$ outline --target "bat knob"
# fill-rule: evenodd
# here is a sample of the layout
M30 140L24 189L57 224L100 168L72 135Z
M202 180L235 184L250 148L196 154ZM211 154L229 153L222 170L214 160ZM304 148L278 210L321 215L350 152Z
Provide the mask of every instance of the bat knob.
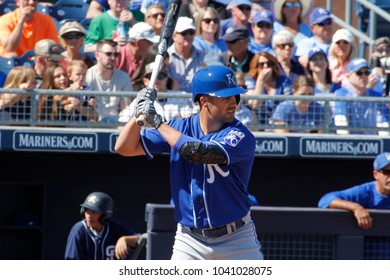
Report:
M139 125L141 127L145 126L144 125L144 121L142 120L138 120L136 121L137 125Z

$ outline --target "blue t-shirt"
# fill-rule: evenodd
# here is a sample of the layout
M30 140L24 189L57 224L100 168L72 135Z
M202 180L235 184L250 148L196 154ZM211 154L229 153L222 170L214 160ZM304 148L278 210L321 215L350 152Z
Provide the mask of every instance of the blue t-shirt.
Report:
M336 199L341 199L343 200L357 203L368 209L390 209L390 196L386 196L379 193L376 189L376 181L372 181L343 190L331 192L326 194L319 200L318 205L319 208L328 208L331 202Z
M276 54L273 48L271 43L267 45L261 45L255 42L254 38L252 37L250 37L250 41L248 45L248 50L252 51L254 53L266 52L271 54L275 56L276 56Z
M226 42L224 40L220 40L220 39L214 41L214 44L211 44L207 42L200 36L195 36L193 43L193 46L197 49L205 53L205 54L210 53L215 53L220 54L226 52L227 50Z
M299 32L294 37L294 42L296 46L297 46L300 41L313 35L309 26L305 23L301 23L300 25ZM284 25L281 23L277 21L275 21L274 24L274 32L275 34L285 29Z
M307 112L303 112L299 111L295 105L295 100L286 100L279 104L276 108L272 118L273 121L278 120L287 123L290 128L289 131L292 132L299 132L306 133L324 126L324 120L325 112L324 107L320 104L316 102L310 102ZM302 129L298 128L302 126Z
M364 102L354 101L350 102L342 101L336 101L334 114L346 116L348 121L348 128L361 128L364 130L351 130L350 133L353 134L378 134L374 131L367 131L363 128L376 128L378 118L381 118L382 122L388 122L388 109L384 103L374 102ZM344 96L347 97L353 97L360 98L352 91L354 90L350 87L346 88L341 88L335 92L335 96L338 97ZM367 89L364 96L367 97L382 97L382 94L371 89Z

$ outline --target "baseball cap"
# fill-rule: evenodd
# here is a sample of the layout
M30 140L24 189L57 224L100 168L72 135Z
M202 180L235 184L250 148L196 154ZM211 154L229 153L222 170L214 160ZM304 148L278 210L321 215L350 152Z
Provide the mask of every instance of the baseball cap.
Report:
M353 58L348 64L346 68L346 71L347 73L352 72L356 72L363 68L369 68L368 62L365 59L361 58Z
M159 39L159 36L154 33L152 26L144 22L139 22L134 25L133 25L129 31L129 39L132 40L147 40L153 43L158 43Z
M192 19L188 17L179 17L176 24L175 29L176 32L180 33L186 30L193 29L191 30L195 30L194 22L193 19Z
M156 66L155 62L152 62L146 65L145 66L145 71L144 76L150 75L153 71L154 68L156 68ZM163 73L163 74L167 75L167 71L163 68L161 68L159 72L159 73Z
M310 59L315 55L320 53L320 54L324 55L325 58L327 58L327 56L325 52L320 48L314 48L310 50L308 54L308 60L312 60Z
M229 10L233 8L233 7L237 7L241 5L246 5L252 7L253 3L251 0L235 0L231 1L226 7L228 11Z
M388 165L390 164L390 153L386 152L378 155L377 156L374 161L373 166L374 170L377 171L381 170L382 169Z
M334 34L332 38L332 43L335 43L341 40L344 40L350 43L351 44L353 43L354 39L352 34L349 30L345 29L338 29Z
M64 23L64 25L60 28L59 33L60 37L61 36L67 33L74 32L79 32L85 35L87 34L87 33L85 29L79 22L75 21L71 21Z
M234 25L232 26L231 26L227 29L225 34L222 38L223 40L227 42L231 42L243 39L250 37L249 36L248 28L244 25Z
M65 50L62 46L57 44L55 41L48 39L45 39L38 41L35 45L34 49L35 55L38 55L49 58L54 61L59 61L65 57L60 54Z
M331 18L330 13L331 12L322 7L318 7L314 9L313 10L310 15L310 19L309 20L310 24L315 24L320 23L325 20Z
M257 11L253 17L253 23L257 24L258 23L262 21L266 22L270 24L273 24L274 20L272 12L269 10L263 9L265 10Z

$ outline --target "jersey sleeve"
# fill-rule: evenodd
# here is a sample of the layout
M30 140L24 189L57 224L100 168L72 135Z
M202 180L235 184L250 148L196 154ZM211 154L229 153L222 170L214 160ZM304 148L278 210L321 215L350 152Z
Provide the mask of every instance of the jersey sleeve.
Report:
M370 191L368 185L366 184L362 184L364 185L360 185L349 188L344 190L331 192L326 194L319 200L318 207L321 208L328 208L332 201L336 199L340 199L361 204L364 207L366 207L366 202L370 195Z
M64 259L67 260L83 260L87 259L87 256L85 252L86 240L85 242L84 238L82 233L81 235L82 227L81 221L73 226L68 236L65 252L65 256Z

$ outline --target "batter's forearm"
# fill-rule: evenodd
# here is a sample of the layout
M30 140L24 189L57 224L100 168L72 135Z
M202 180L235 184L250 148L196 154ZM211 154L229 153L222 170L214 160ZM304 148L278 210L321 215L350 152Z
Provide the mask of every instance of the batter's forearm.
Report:
M141 128L136 123L135 117L133 117L124 127L120 133L117 139L115 146L115 151L120 154L124 156L131 156L144 155L145 153L141 144L140 132Z

